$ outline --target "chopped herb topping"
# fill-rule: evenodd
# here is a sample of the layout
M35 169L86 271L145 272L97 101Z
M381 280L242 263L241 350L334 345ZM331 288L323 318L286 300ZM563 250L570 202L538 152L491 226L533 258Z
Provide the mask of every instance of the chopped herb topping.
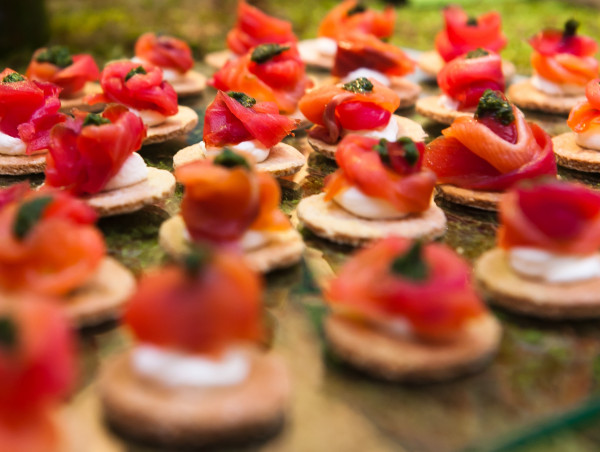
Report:
M3 83L11 83L23 81L26 80L24 76L16 72L13 72L4 77L2 80Z
M419 159L420 155L415 143L411 138L407 137L402 137L397 140L397 143L402 145L404 152L404 158L410 166L414 166Z
M379 155L382 162L387 165L390 165L390 160L388 150L387 148L388 142L385 138L382 138L373 148L373 150L377 152Z
M98 126L106 124L110 124L111 122L110 120L100 115L101 114L89 113L85 118L83 122L83 127L89 126L91 125Z
M222 166L228 168L234 168L240 166L250 170L250 166L247 161L244 157L228 148L224 148L220 154L213 160L214 164Z
M17 341L17 328L13 320L7 317L0 317L0 346L7 348L12 348L16 345Z
M141 74L145 75L148 72L143 68L144 67L140 65L140 66L134 68L130 70L127 74L125 78L125 81L127 81L136 75Z
M492 116L504 125L510 125L515 119L515 118L512 106L504 97L501 92L490 90L486 90L480 99L475 114L475 118L488 116Z
M466 25L469 26L474 27L478 26L478 20L476 17L470 16L467 20Z
M40 219L46 208L54 199L50 196L46 196L44 197L39 197L29 201L25 202L21 205L17 214L15 222L13 226L13 232L20 241L27 235L30 230Z
M575 36L577 32L577 30L580 25L580 24L577 20L573 19L568 19L564 25L563 38L567 38Z
M253 107L256 103L256 99L253 98L244 93L240 92L230 91L226 93L230 97L234 99L242 105L247 108L249 108Z
M251 57L252 61L260 64L264 63L268 61L274 57L290 49L290 46L283 46L279 44L263 44L256 47L253 51Z
M466 59L473 59L482 57L490 55L490 53L484 49L482 48L478 48L478 49L471 51L466 54Z
M371 81L364 77L362 77L354 80L354 81L347 83L342 86L343 89L354 93L362 93L371 92L374 87Z
M192 277L197 275L210 261L212 257L212 253L208 247L200 245L196 245L191 248L188 254L184 257L183 261L183 265L187 273Z
M64 68L73 64L73 60L69 51L67 47L63 46L53 46L46 49L39 53L36 57L36 61L42 63L50 63L55 65L61 68Z
M354 7L349 10L348 10L346 15L349 17L354 15L357 14L365 12L368 8L363 4L361 3L357 3Z
M401 276L414 281L422 281L426 280L429 274L429 268L427 264L423 259L422 252L423 244L419 241L415 241L406 253L394 259L391 265L391 272L396 275Z

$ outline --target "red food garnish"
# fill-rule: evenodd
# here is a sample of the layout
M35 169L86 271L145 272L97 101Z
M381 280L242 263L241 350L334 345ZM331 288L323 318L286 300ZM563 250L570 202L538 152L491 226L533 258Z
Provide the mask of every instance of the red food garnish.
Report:
M325 85L314 89L309 92L300 100L299 107L304 116L316 125L309 130L309 134L314 137L330 143L338 142L342 129L353 130L359 130L372 129L386 125L389 121L392 114L400 105L399 96L392 90L376 82L372 82L373 87L372 91L352 92L344 89L342 85Z
M17 81L7 81L12 77L20 78L16 72L8 68L0 73L0 131L12 137L21 139L27 145L26 152L30 154L36 151L47 149L49 143L50 131L55 124L65 121L66 116L59 112L61 104L58 96L61 90L58 86L45 82L32 81L25 79Z
M96 219L95 211L83 202L65 193L46 189L41 191L30 191L22 195L20 199L6 205L0 211L0 287L5 291L26 291L50 295L65 295L83 284L97 268L106 253L103 236L93 225ZM39 218L35 218L32 224L23 224L23 212L35 212L35 204L42 202Z
M366 68L378 71L389 76L403 76L414 71L415 67L415 63L399 48L393 45L383 42L373 35L360 33L345 34L339 41L334 64L332 71L332 75L339 77L343 77L360 68Z
M115 176L132 153L141 147L143 139L146 135L146 129L141 119L122 105L111 105L102 113L102 117L110 121L110 123L99 125L83 125L87 112L75 111L75 117L53 129L46 168L46 185L53 187L59 187L77 195L92 194L100 192L111 178Z
M331 38L337 40L347 33L351 34L358 33L372 34L378 38L387 38L392 36L396 17L394 8L391 6L386 7L383 12L378 12L367 8L361 4L356 0L345 0L331 10L322 21L319 27L318 36Z
M344 266L337 277L332 282L326 294L326 299L336 314L371 322L383 328L392 325L395 320L407 321L413 334L422 339L437 340L449 339L460 333L467 323L481 316L485 311L484 306L471 285L470 280L471 269L467 263L448 247L438 244L430 244L423 247L418 264L426 266L424 278L412 278L394 271L393 264L396 259L407 254L411 246L410 241L402 238L392 237L379 241L374 245L359 252Z
M49 62L38 62L36 58L47 49L38 49L33 55L26 72L26 75L29 79L42 82L50 82L62 88L61 97L68 97L78 94L84 87L87 82L93 82L98 80L100 76L100 71L92 56L88 54L79 54L71 56L73 63L65 67L61 67Z
M327 178L325 188L326 200L331 200L339 193L352 186L356 187L369 196L386 200L401 212L412 213L422 212L430 208L432 196L436 181L436 175L429 170L421 171L421 162L424 149L423 143L416 143L412 142L403 144L401 140L396 143L355 135L348 135L339 144L336 153L336 159L339 169ZM407 146L415 146L410 150L413 154L407 154ZM376 148L385 154L383 158Z
M308 88L312 86L311 80L307 77L304 64L300 58L298 51L294 43L288 43L282 47L286 49L289 45L289 50L284 50L265 60L253 61L253 53L262 47L255 48L238 59L231 60L212 77L209 84L219 90L243 92L259 101L275 102L281 112L289 114L296 111L298 102ZM268 47L273 44L263 44Z
M260 209L258 215L249 228L256 231L278 231L290 229L291 225L289 219L280 209L281 195L281 190L279 184L273 176L269 173L259 172L257 175L258 179L260 196Z
M460 6L453 5L445 8L444 11L445 29L438 33L435 40L435 48L440 55L446 62L450 61L459 56L478 48L483 48L490 51L498 52L506 46L507 40L501 29L501 18L498 12L490 12L482 15L476 18L469 18L468 16Z
M203 137L204 141L208 147L221 147L255 139L262 143L266 148L271 148L292 132L296 126L296 122L288 117L279 114L279 110L276 104L272 102L258 102L251 106L244 106L242 102L236 100L235 96L245 96L241 93L233 93L231 98L227 93L219 91L214 101L207 107L205 115ZM251 103L254 99L248 97L247 101Z
M558 84L573 84L582 86L592 79L598 77L598 61L593 57L598 49L598 45L592 38L575 34L579 24L575 21L571 20L565 24L565 30L546 29L532 37L529 41L534 50L531 57L531 61L534 71L545 79Z
M251 49L261 44L270 43L275 43L282 44L290 42L297 42L297 38L293 32L291 23L268 15L257 8L247 4L244 0L240 0L238 4L237 19L236 25L227 35L227 44L230 50L240 56L245 54Z
M582 133L591 130L600 128L600 78L597 78L590 81L586 86L586 93L587 101L581 102L574 106L569 115L567 122L568 126L576 133Z
M151 110L156 111L166 116L172 116L178 112L177 95L171 85L163 80L162 70L158 67L147 64L139 64L129 61L117 61L106 65L101 75L101 83L103 94L88 97L88 104L116 102L137 110ZM135 70L143 67L143 72Z
M452 184L460 187L479 190L491 190L498 191L507 189L519 181L546 175L556 176L556 165L550 136L535 124L526 122L521 111L510 105L515 119L509 124L503 124L501 120L486 114L477 119L464 117L455 120L451 127L442 131L443 136L434 140L427 146L424 159L424 166L436 172L439 182Z
M262 316L262 285L258 276L248 268L238 254L215 249L208 251L204 250L195 266L186 270L171 266L147 274L140 280L137 293L130 300L124 320L140 342L187 352L217 356L230 346L242 343L261 341L263 335Z
M140 36L136 42L135 47L135 56L141 59L161 68L165 68L175 70L181 73L185 73L193 67L194 63L190 47L185 41L171 36L161 35L157 35L154 33L149 32Z
M467 110L476 107L482 94L489 89L496 91L504 91L505 86L501 63L501 59L498 54L490 53L487 55L476 57L471 57L468 54L454 59L446 64L439 73L437 77L438 84L443 93L459 103L458 110Z
M597 252L600 247L600 193L581 184L555 181L550 181L530 186L517 187L503 196L499 206L501 225L498 233L499 246L506 249L517 247L533 247L560 254L577 254L584 255Z

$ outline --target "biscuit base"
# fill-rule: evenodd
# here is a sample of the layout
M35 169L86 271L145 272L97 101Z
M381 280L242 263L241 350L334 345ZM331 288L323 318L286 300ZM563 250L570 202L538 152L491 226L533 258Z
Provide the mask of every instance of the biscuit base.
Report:
M397 138L405 137L406 136L415 141L423 141L428 134L423 129L421 125L410 119L397 115L393 115L399 126ZM321 140L308 136L307 139L310 146L316 151L328 158L335 160L335 155L337 148L339 142L335 144L329 144Z
M204 62L209 66L213 68L218 69L222 68L229 60L236 57L236 55L228 49L224 50L207 53L204 58Z
M79 328L97 325L120 317L126 303L135 290L136 286L136 281L134 276L127 268L111 257L105 257L94 275L81 287L65 299L64 309L66 316L72 324Z
M545 94L533 86L530 79L513 84L507 90L507 98L514 104L523 109L539 111L549 113L568 115L573 107L578 103L586 100L585 95L575 96L558 96Z
M436 50L430 50L432 51L422 52L418 60L418 66L425 74L431 78L437 78L438 73L443 67L446 64ZM502 59L502 70L505 80L508 81L514 77L516 73L516 67L512 62Z
M227 443L238 443L266 438L278 432L283 424L290 397L290 383L284 364L277 356L256 351L248 351L251 367L248 377L240 384L221 387L169 387L139 375L131 366L131 353L121 354L105 365L99 376L99 394L107 421L122 434L149 443L170 447L197 447Z
M580 146L576 143L576 134L572 132L568 132L557 136L552 139L553 143L553 148L556 159L558 165L568 168L583 172L596 173L600 173L600 151L584 148Z
M436 187L436 194L444 199L453 203L488 211L497 211L499 202L504 192L497 192L478 190L474 190L463 188L448 184L441 184Z
M510 267L506 251L499 248L494 248L481 256L476 262L474 268L475 280L483 292L493 304L518 313L541 318L558 320L569 319L583 319L600 317L600 278L596 278L579 282L558 284L522 277Z
M292 266L300 261L305 248L304 242L296 229L290 229L277 234L264 246L244 252L244 256L247 263L252 269L258 272L265 273L275 270ZM185 237L185 224L182 216L178 215L163 222L159 230L159 244L171 257L180 258L190 251L190 243Z
M307 39L298 42L297 47L302 61L308 66L318 69L329 70L333 68L336 55L332 56L323 55L319 52L317 44L318 40L316 39Z
M169 171L148 167L148 179L130 186L95 194L85 198L86 203L96 210L99 216L109 216L133 212L141 209L146 206L163 200L174 193L176 182L174 177Z
M279 143L270 149L268 158L264 161L256 164L256 170L270 173L276 177L281 177L291 175L297 173L306 163L306 157L295 148L284 143ZM195 161L205 159L206 155L203 147L200 142L180 150L173 156L173 165L175 169L185 164Z
M372 376L389 381L418 382L431 382L447 380L478 371L491 361L498 350L502 335L502 330L500 324L493 315L486 313L479 319L469 322L460 336L449 342L425 342L412 338L406 338L388 333L369 325L346 319L338 315L331 315L326 319L324 327L327 342L336 355L354 367Z
M159 143L185 135L194 129L198 122L198 114L192 109L190 107L179 105L179 109L177 114L168 118L164 123L156 126L148 127L147 131L147 135L143 142L144 145Z
M420 214L414 214L398 220L371 220L358 217L347 211L334 202L325 201L325 193L307 197L300 201L296 211L299 221L316 235L337 243L355 246L361 246L392 235L413 239L420 239L431 240L444 234L446 229L446 218L444 212L434 204L426 211Z
M176 81L170 82L179 98L186 97L196 96L202 93L205 89L207 85L207 79L205 75L193 70L188 70L182 79Z
M60 97L61 105L60 111L68 113L74 108L91 112L95 112L102 111L106 105L105 103L99 103L92 105L87 104L84 100L86 97L102 93L102 89L99 83L91 82L87 82L84 86L81 92L71 97L65 97L67 98Z
M46 165L46 158L47 152L33 155L6 155L0 154L0 175L4 175L15 176L42 173L44 172Z
M473 117L475 113L449 109L440 102L442 97L443 96L432 96L420 99L416 102L416 113L440 123L451 125L458 117Z

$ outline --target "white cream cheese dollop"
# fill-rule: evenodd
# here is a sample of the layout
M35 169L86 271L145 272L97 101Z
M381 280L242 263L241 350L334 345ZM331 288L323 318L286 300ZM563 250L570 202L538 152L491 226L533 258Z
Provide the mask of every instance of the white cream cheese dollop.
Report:
M550 283L564 283L575 282L600 277L600 253L596 253L589 256L579 256L555 254L544 250L534 248L522 247L517 247L508 251L509 264L514 271L524 276L543 280Z
M459 102L445 94L442 94L439 99L439 105L449 110L456 111L458 110Z
M391 80L384 74L378 71L372 69L366 68L360 68L353 71L348 74L342 79L342 83L348 83L362 77L374 80L388 87L391 86Z
M363 218L377 220L386 220L399 219L408 215L408 213L399 211L390 203L386 200L369 196L358 188L353 186L338 193L333 199L340 207L357 216Z
M239 142L238 144L229 145L225 146L253 159L256 164L264 161L269 157L270 150L257 140ZM206 155L212 157L218 155L222 150L222 148L207 148L204 142L201 142L200 146L206 151Z
M531 84L537 89L542 92L550 95L567 96L577 96L585 94L585 85L583 86L565 83L566 84L558 84L544 78L535 73L531 79Z
M319 54L326 56L335 57L337 50L337 42L333 39L325 37L320 37L316 39L316 49Z
M243 251L246 252L254 250L262 247L267 245L272 239L273 234L278 234L276 233L270 233L265 231L253 230L247 230L239 240L239 244ZM184 239L188 242L193 242L191 234L186 227L183 232Z
M24 142L19 138L13 137L0 131L0 154L5 155L26 155L26 146Z
M167 118L166 116L156 111L152 110L137 110L130 107L129 108L130 111L140 117L146 126L151 127L159 125L165 122Z
M597 130L584 131L586 132L576 134L576 144L584 148L593 150L600 151L600 133L597 132Z
M148 169L142 157L136 152L135 152L129 156L115 176L112 177L107 183L102 191L108 191L126 187L142 182L148 178Z
M398 138L399 128L398 123L393 114L390 118L386 126L381 127L376 129L364 130L342 130L342 136L350 135L351 134L356 135L360 135L372 138L379 139L384 138L389 141L396 141Z
M137 373L171 387L186 386L200 387L229 386L239 384L247 378L250 370L250 363L247 357L240 350L230 349L219 359L214 359L199 355L193 355L148 344L140 344L132 351L131 364Z

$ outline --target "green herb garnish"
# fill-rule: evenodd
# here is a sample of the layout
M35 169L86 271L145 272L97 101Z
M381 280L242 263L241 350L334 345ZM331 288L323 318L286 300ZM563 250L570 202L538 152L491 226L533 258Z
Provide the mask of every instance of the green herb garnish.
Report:
M4 77L2 80L3 83L13 83L22 81L26 80L24 76L16 72L13 72Z
M83 122L83 127L89 126L91 125L98 126L106 124L110 124L111 122L110 120L100 115L101 114L89 113L85 118Z
M126 74L125 81L127 81L136 75L141 74L146 76L147 72L141 65L132 69Z
M379 142L373 148L373 150L377 152L379 155L382 162L387 165L390 165L390 161L388 149L387 150L388 141L384 138L383 138L379 140Z
M73 60L69 51L67 47L63 46L53 46L44 50L38 54L35 58L37 62L44 63L50 63L55 65L61 68L64 68L73 64Z
M501 92L491 90L487 89L483 94L479 101L475 116L476 119L486 116L492 116L504 125L510 125L515 119L515 118L512 106L503 96Z
M232 168L240 166L250 170L250 166L245 158L239 154L228 148L224 148L218 156L213 160L214 164L222 166L228 168Z
M347 83L342 86L343 89L354 93L362 93L371 92L374 87L371 81L364 77L362 77L354 80L354 81Z
M256 99L253 98L244 93L240 92L230 91L226 93L230 97L234 99L242 105L247 108L249 108L253 107L256 103Z
M13 320L8 317L0 317L0 346L3 346L5 348L12 348L16 345L17 341L17 328Z
M414 281L422 281L426 280L429 274L429 268L427 264L423 259L422 253L423 245L420 241L415 241L406 253L394 259L391 265L391 272L395 275L401 276Z
M572 19L567 20L564 26L563 37L563 39L572 37L576 35L578 27L580 26L580 24L577 20L570 18Z
M260 64L266 62L276 56L290 49L290 46L283 46L279 44L263 44L256 47L253 51L251 57L252 61Z
M368 9L365 5L361 3L357 3L354 7L347 11L346 15L349 17L354 15L357 14L365 12Z
M474 27L478 26L478 19L475 17L471 16L467 19L466 24L468 26Z
M13 226L13 232L20 241L27 235L30 230L40 219L46 208L53 200L53 198L49 196L39 197L29 201L25 202L21 205L17 214L15 222Z
M206 246L195 244L190 250L188 254L184 257L182 262L185 269L188 274L193 277L197 275L210 261L212 257L211 250Z
M471 51L466 54L466 59L473 59L482 57L490 55L490 53L484 49L483 48L479 48Z
M415 143L411 138L407 137L402 137L397 140L397 143L402 145L404 152L404 158L408 164L412 167L418 162L420 155Z

